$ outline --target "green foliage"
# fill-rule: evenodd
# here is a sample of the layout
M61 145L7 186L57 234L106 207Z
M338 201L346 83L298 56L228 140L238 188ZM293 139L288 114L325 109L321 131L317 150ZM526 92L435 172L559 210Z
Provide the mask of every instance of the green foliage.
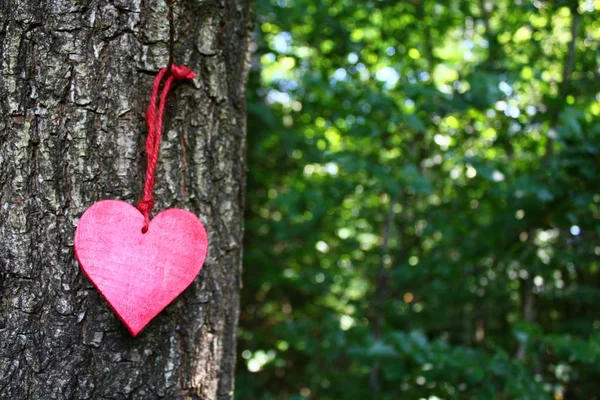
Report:
M248 181L246 234L236 399L592 399L600 393L600 294L600 81L599 76L600 0L565 1L525 0L432 1L262 0L257 2L257 23L248 98Z

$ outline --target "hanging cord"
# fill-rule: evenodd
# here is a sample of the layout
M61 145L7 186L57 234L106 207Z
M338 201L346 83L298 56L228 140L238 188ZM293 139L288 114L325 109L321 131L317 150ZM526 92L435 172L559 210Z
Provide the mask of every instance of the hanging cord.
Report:
M180 80L193 79L195 75L193 71L182 65L170 65L169 67L161 69L154 81L150 102L146 114L146 121L148 128L148 134L146 143L147 165L142 199L137 206L138 210L144 215L144 225L142 229L143 234L147 232L150 220L150 214L154 206L153 189L155 183L156 173L156 169L160 147L164 110L167 96L172 86L173 80ZM166 74L167 76L166 81L164 82L160 96L160 101L157 108L157 101L161 83Z

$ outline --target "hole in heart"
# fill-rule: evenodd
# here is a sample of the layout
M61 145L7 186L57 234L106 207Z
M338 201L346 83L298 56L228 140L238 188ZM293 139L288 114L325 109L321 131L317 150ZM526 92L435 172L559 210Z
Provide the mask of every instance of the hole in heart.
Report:
M144 228L143 226L141 230L142 234L143 234L147 233L148 229L147 225L146 227L145 225Z

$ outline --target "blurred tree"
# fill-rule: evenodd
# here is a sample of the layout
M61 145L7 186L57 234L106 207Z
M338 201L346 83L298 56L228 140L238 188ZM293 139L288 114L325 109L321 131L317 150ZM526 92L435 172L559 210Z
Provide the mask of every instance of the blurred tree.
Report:
M413 1L260 0L249 95L249 180L237 395L237 399L455 399L594 399L600 394L600 313L594 309L600 297L600 170L600 1L487 0Z

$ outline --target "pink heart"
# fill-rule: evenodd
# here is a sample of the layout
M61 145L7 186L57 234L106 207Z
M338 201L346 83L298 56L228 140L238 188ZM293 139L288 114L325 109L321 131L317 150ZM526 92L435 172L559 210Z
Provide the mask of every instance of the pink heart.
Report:
M140 211L126 202L114 200L105 200L96 203L86 210L79 221L75 234L74 245L76 256L84 272L129 330L133 336L137 335L149 322L190 285L202 268L207 253L208 241L206 231L198 218L188 211L177 209L169 209L161 212L151 220L147 232L142 234L144 218Z

